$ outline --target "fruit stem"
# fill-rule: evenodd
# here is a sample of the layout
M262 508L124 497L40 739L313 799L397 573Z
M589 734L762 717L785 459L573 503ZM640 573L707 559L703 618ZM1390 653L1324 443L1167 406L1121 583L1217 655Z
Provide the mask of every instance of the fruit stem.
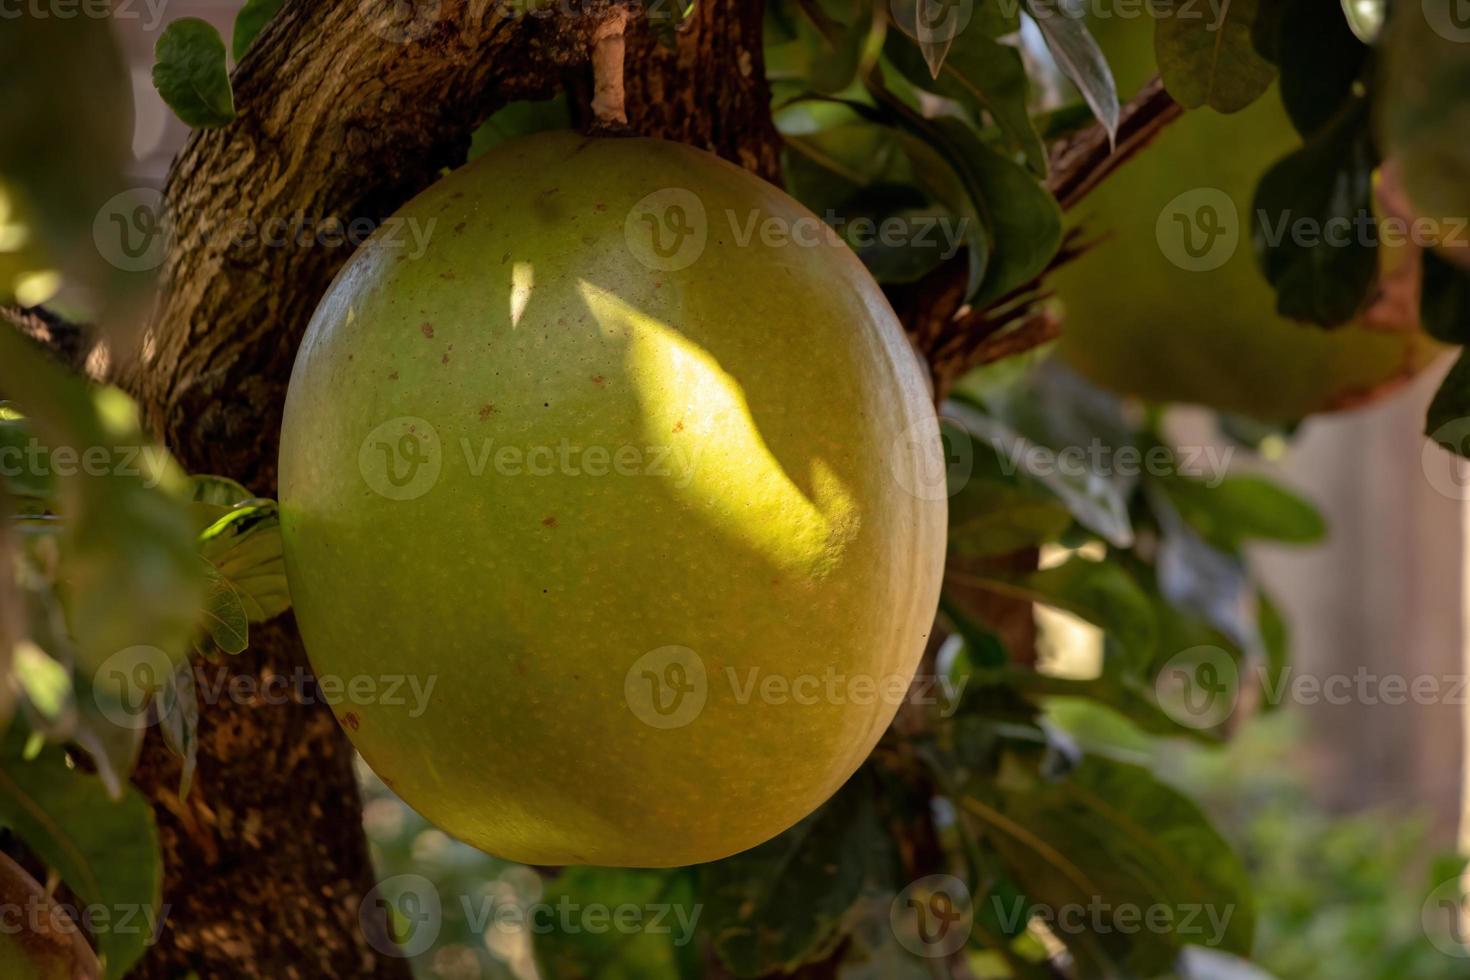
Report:
M591 57L594 79L594 94L591 104L598 128L608 130L625 130L627 126L624 83L625 31L628 14L626 8L615 8L593 32Z

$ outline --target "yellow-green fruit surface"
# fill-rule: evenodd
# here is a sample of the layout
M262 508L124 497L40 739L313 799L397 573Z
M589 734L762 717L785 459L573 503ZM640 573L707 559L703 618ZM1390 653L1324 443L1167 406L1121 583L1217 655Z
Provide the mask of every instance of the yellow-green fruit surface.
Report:
M1274 87L1247 109L1227 117L1207 108L1190 111L1092 193L1074 211L1071 219L1101 244L1049 280L1067 307L1059 355L1092 380L1115 390L1153 400L1197 403L1270 421L1290 421L1314 412L1354 405L1422 368L1437 350L1410 321L1368 328L1359 321L1331 331L1277 316L1274 291L1258 268L1251 240L1251 203L1261 175L1300 144ZM1101 22L1099 35L1128 95L1152 56L1148 24ZM1381 257L1387 270L1405 258L1386 248ZM1201 264L1220 266L1195 272L1187 247L1199 252Z
M450 175L410 202L347 265L321 303L298 355L286 407L280 462L282 521L295 611L315 672L343 684L334 709L365 759L407 802L451 834L494 854L528 863L675 866L716 859L764 842L815 809L853 773L891 720L921 653L937 602L947 516L936 420L919 366L880 290L855 256L782 191L704 152L668 142L550 133L507 144ZM389 677L409 678L393 699L384 696Z

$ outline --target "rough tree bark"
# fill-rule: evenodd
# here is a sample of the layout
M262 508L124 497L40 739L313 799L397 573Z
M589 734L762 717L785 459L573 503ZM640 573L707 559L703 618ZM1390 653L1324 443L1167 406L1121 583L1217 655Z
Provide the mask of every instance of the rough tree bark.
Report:
M139 350L117 358L114 379L140 399L148 419L187 469L231 476L262 495L275 493L278 429L292 357L316 303L351 249L315 243L273 247L241 231L278 219L324 222L383 218L463 157L473 128L503 102L570 89L578 105L591 93L586 67L589 37L611 8L609 0L552 5L541 15L486 0L446 0L422 5L354 0L289 0L234 72L238 118L226 128L196 132L172 168L165 191L175 232L162 272L160 297ZM371 915L360 924L362 898L373 886L349 745L319 697L314 704L211 703L201 712L199 766L190 796L178 798L178 762L152 734L134 780L154 803L165 851L166 928L137 975L171 979L192 970L204 977L406 977L404 962L382 954L383 923ZM757 0L702 0L672 49L661 47L636 9L629 25L627 103L632 130L702 145L768 178L779 172L779 141L771 125L761 46L762 4ZM964 338L975 311L926 301L908 319L933 324L933 335L914 330L922 350L944 353L947 374L999 354ZM227 671L260 679L309 670L290 616L253 631L251 651L228 662Z

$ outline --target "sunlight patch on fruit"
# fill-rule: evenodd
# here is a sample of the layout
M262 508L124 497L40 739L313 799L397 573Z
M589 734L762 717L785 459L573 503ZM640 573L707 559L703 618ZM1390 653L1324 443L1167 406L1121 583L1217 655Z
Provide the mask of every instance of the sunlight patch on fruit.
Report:
M712 355L670 326L635 309L608 292L584 280L578 286L586 306L605 336L625 340L627 369L643 411L644 435L651 444L685 444L692 461L692 478L670 488L688 506L783 570L819 577L827 573L856 535L862 518L852 492L824 460L811 460L813 498L808 498L786 472L761 435L739 382L721 368Z

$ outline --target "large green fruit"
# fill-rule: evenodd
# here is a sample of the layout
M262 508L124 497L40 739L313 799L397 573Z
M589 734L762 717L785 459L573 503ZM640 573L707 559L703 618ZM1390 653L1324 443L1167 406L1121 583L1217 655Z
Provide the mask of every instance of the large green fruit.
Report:
M497 855L532 863L673 866L716 859L766 841L814 809L852 775L890 721L921 653L937 601L946 519L937 425L919 366L881 292L856 257L782 191L700 150L647 139L594 140L557 132L510 143L454 173L413 200L349 262L320 305L298 355L285 412L279 483L287 564L297 616L315 671L344 685L336 711L364 758L405 800L450 833ZM418 705L409 684L388 698L388 679L406 676L432 693Z
M1437 352L1410 314L1375 315L1332 331L1290 321L1275 313L1275 292L1258 267L1251 241L1250 217L1255 186L1273 163L1301 145L1274 87L1248 109L1226 117L1208 109L1191 110L1084 200L1073 216L1092 237L1108 236L1092 251L1049 279L1067 308L1059 355L1093 381L1123 393L1155 400L1198 403L1275 422L1293 420L1314 412L1356 405L1418 372ZM1154 70L1150 23L1110 20L1096 22L1099 36L1127 92ZM1383 249L1384 269L1392 270L1407 260L1406 249ZM1218 216L1218 224L1206 227L1200 217Z

